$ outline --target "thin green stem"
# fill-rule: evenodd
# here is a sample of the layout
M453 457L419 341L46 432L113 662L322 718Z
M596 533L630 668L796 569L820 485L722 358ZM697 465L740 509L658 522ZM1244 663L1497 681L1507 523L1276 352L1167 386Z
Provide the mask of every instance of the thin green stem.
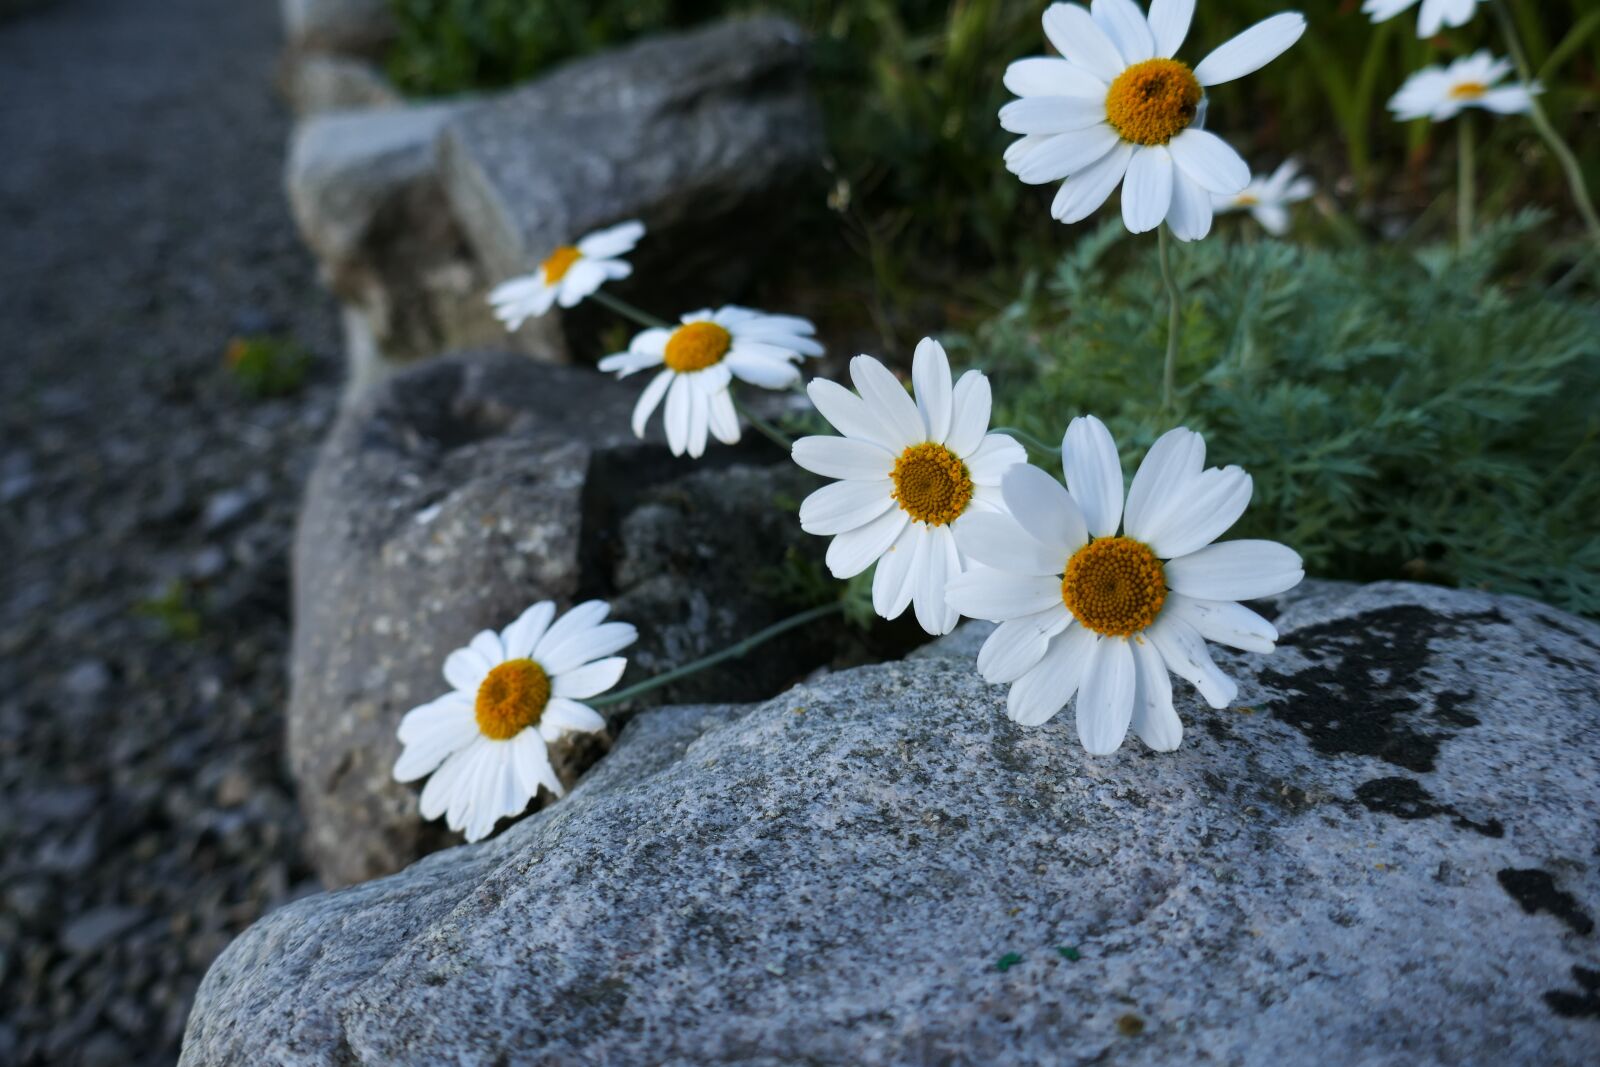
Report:
M777 427L757 414L730 392L735 409L756 430L787 452L792 450L794 442Z
M1049 445L1030 434L1017 428L1007 426L991 428L990 432L1012 436L1025 446L1045 455L1059 456L1061 451L1059 447Z
M1168 230L1165 224L1158 229L1158 254L1161 273L1169 304L1168 333L1163 376L1163 409L1171 413L1174 409L1175 375L1179 340L1180 318L1179 293L1173 278L1170 262Z
M589 705L598 707L618 704L683 678L744 655L762 644L789 631L843 610L843 602L833 602L809 609L766 628L720 651L693 661L631 686L585 701Z
M1534 75L1516 29L1514 18L1505 0L1495 0L1494 7L1518 75L1530 90L1530 119L1563 169L1579 212L1596 243L1600 245L1600 216L1589 193L1581 163L1546 115L1537 95L1533 93Z
M616 297L602 290L597 290L589 295L595 302L632 321L646 328L672 328L670 324L647 313L631 304Z
M1476 196L1475 161L1475 129L1473 117L1465 111L1457 117L1459 142L1458 159L1457 235L1459 249L1464 252L1471 241L1474 225L1474 211Z

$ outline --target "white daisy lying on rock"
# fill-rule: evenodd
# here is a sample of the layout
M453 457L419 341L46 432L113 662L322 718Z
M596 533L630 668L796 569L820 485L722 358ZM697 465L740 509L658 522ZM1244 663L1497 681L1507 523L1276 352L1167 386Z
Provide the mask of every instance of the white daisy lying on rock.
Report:
M1289 205L1309 199L1315 188L1310 178L1298 176L1298 163L1292 159L1284 161L1268 178L1254 177L1241 193L1228 197L1214 196L1214 208L1217 213L1236 211L1248 211L1261 226L1274 236L1282 236L1289 228Z
M833 576L847 580L877 563L873 584L873 608L882 618L897 618L913 603L919 624L932 635L951 632L960 616L946 602L945 587L965 566L954 533L979 513L1003 508L998 487L1003 472L1026 459L1023 448L1008 436L987 433L992 399L986 377L971 370L953 385L947 356L938 342L924 338L915 352L912 378L916 396L914 400L882 363L866 355L855 357L849 369L859 395L829 380L813 380L807 390L818 410L844 437L814 436L799 439L792 450L796 463L813 473L840 480L811 494L800 506L801 527L809 533L834 536L825 557Z
M768 389L784 389L801 377L796 366L804 357L822 355L823 347L814 339L815 327L807 320L793 316L769 314L734 306L685 314L676 328L648 328L633 338L628 351L605 356L598 365L602 372L617 372L619 379L648 368L662 367L640 396L633 413L632 429L640 437L654 409L666 398L665 430L672 453L699 457L705 450L708 433L727 445L740 441L740 426L729 389L733 378Z
M1130 727L1149 747L1167 752L1180 746L1183 729L1173 706L1169 671L1191 682L1212 707L1227 707L1238 689L1210 660L1205 639L1258 653L1272 651L1277 635L1271 623L1236 602L1283 592L1304 578L1299 555L1279 543L1255 540L1212 543L1239 519L1252 495L1252 480L1238 467L1204 469L1205 445L1200 435L1181 427L1155 442L1125 494L1118 452L1106 427L1093 416L1073 420L1062 442L1066 487L1031 464L1012 468L1002 479L1002 494L1010 514L974 514L958 532L959 546L976 564L949 585L949 602L964 615L1002 623L981 648L976 666L987 682L1010 685L1007 715L1024 726L1048 721L1076 694L1076 723L1083 747L1096 756L1116 751Z
M579 604L557 620L554 602L544 601L531 607L501 633L486 629L446 658L442 672L452 691L405 714L397 730L404 749L394 768L394 778L405 783L433 774L421 794L421 814L430 821L443 815L452 831L465 830L468 842L488 836L498 819L519 814L542 786L559 798L564 790L549 760L547 745L568 732L597 732L605 728L604 717L580 701L610 689L624 673L626 659L612 655L637 639L632 624L605 621L610 606L598 600Z
M537 272L509 280L495 288L489 297L494 313L511 331L515 331L529 318L542 316L556 304L569 309L596 291L606 282L628 278L633 268L619 257L632 251L645 232L645 226L636 219L593 233L573 245L562 245L546 257Z
M1447 67L1431 66L1412 74L1390 100L1388 106L1397 120L1404 121L1425 117L1436 122L1450 119L1469 107L1476 107L1500 114L1524 114L1532 109L1533 95L1541 90L1538 84L1497 85L1513 68L1509 60L1495 58L1485 50L1456 60Z
M1094 212L1121 183L1125 226L1134 234L1154 229L1166 220L1176 238L1193 241L1208 234L1213 218L1212 195L1235 195L1249 183L1250 170L1235 150L1203 127L1204 89L1245 76L1272 61L1303 34L1306 20L1298 12L1274 15L1219 46L1193 68L1172 57L1188 34L1195 0L1152 0L1148 17L1130 0L1093 0L1092 9L1069 3L1053 3L1043 16L1045 34L1064 58L1029 57L1010 64L1004 85L1021 98L1004 105L999 114L1003 129L1023 136L1005 151L1006 167L1028 185L1064 180L1051 211L1060 222L1077 222Z

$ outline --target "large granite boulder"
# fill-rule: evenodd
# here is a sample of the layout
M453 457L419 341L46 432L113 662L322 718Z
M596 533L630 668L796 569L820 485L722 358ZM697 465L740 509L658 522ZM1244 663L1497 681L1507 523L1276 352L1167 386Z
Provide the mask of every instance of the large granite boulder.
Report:
M483 628L504 626L529 604L548 597L567 603L599 595L642 631L624 685L719 649L798 610L768 593L797 567L820 570L821 542L802 533L794 519L796 503L816 482L760 438L692 462L633 438L628 419L641 382L617 382L588 369L537 363L519 355L479 355L434 361L395 378L340 418L310 479L296 542L289 748L314 860L326 884L339 885L394 872L433 848L459 840L417 814L417 788L392 781L397 725L404 712L444 691L439 669L445 656ZM761 661L706 672L653 697L743 699L770 695L839 651L828 625L819 624L768 650ZM594 752L558 750L558 769L571 781Z
M487 290L510 276L532 270L557 246L602 226L637 217L651 232L632 259L637 271L618 291L666 314L735 298L763 262L785 252L796 192L819 179L822 148L820 121L805 82L806 46L799 27L780 18L752 18L722 22L570 62L523 87L481 98L393 107L378 87L340 76L298 90L313 100L345 93L376 93L379 106L318 114L303 122L294 139L286 181L295 217L330 286L345 304L351 390L358 392L399 366L455 348L480 346L504 337L485 304ZM568 358L561 312L527 323L510 342L536 358ZM581 308L572 313L576 333L592 337L593 313Z
M1068 716L1031 730L1004 719L1004 689L984 685L971 666L985 627L973 625L911 659L825 675L756 707L678 706L640 714L572 795L485 843L436 854L395 877L297 902L263 919L227 949L203 982L188 1027L183 1064L1045 1064L1591 1064L1600 1036L1600 861L1596 849L1600 786L1600 627L1520 599L1402 584L1311 588L1278 599L1282 644L1276 655L1219 654L1241 685L1241 707L1214 712L1178 685L1187 738L1177 754L1155 755L1132 740L1112 758L1086 757Z

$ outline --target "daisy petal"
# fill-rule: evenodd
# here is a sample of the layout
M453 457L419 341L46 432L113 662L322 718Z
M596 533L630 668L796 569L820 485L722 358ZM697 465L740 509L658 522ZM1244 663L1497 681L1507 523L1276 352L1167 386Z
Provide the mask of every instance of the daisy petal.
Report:
M896 451L926 440L926 431L916 403L890 371L879 361L869 356L861 355L851 360L850 369L852 380L875 419L884 426L884 434L891 449Z
M1048 721L1070 701L1078 690L1082 679L1094 653L1096 638L1093 633L1079 626L1072 626L1050 641L1047 651L1036 667L1025 673L1012 685L1007 697L1007 716L1022 726L1036 726Z
M1087 217L1100 207L1123 179L1135 151L1135 146L1120 142L1100 160L1068 177L1061 186L1052 204L1052 217L1063 223L1075 223Z
M1007 68L1003 81L1006 89L1020 97L1083 97L1102 101L1101 107L1108 85L1085 70L1059 58L1031 57L1012 62Z
M664 427L672 455L682 455L688 447L693 404L692 387L688 383L686 375L674 374L667 393L664 420Z
M1195 0L1152 0L1149 9L1148 21L1155 41L1155 55L1166 58L1173 56L1181 46L1187 35L1193 15Z
M1062 574L1067 558L1088 541L1088 529L1083 514L1067 489L1047 472L1028 464L1017 464L1006 472L1001 486L1006 505L1023 529L1053 556L1053 569L1039 573Z
M894 456L885 448L858 439L827 436L811 436L798 439L793 446L792 457L800 467L824 477L857 480L879 481L889 477L895 462Z
M1103 158L1121 142L1120 136L1108 125L1104 124L1057 135L1017 160L1013 171L1025 184L1043 184L1061 179L1085 169Z
M569 634L558 641L547 639L540 644L535 659L553 678L594 660L609 656L637 640L637 629L630 623L610 622Z
M950 579L961 573L961 560L953 534L948 526L928 527L923 536L925 548L919 550L919 558L914 566L913 580L915 584L913 599L917 621L928 634L943 635L953 630L960 617L959 612L947 603L946 592Z
M782 389L799 380L800 372L791 362L762 358L736 349L726 357L724 364L739 380L767 389Z
M645 426L672 382L677 376L672 370L661 370L640 395L632 414L632 429L636 436L643 439Z
M501 633L507 659L519 659L529 657L537 643L545 633L554 617L556 608L553 601L542 601L528 608L510 625Z
M952 524L958 544L964 554L979 563L1012 573L1057 576L1062 573L1067 557L1065 553L1045 546L1028 533L1013 516L995 513L969 512Z
M1205 57L1194 69L1193 74L1202 86L1210 87L1243 77L1266 65L1293 45L1306 30L1306 19L1299 12L1284 12L1265 19L1226 42Z
M862 527L836 535L826 551L825 560L834 577L842 580L850 578L864 571L882 556L896 540L910 518L897 506Z
M1240 540L1212 544L1193 553L1170 561L1164 567L1167 583L1174 591L1199 599L1222 600L1248 600L1280 593L1298 584L1305 576L1300 556L1287 546L1264 540Z
M888 435L862 399L838 383L819 378L813 380L807 387L808 395L819 412L834 428L847 437L869 442L885 449L889 449Z
M1051 43L1071 63L1086 70L1108 84L1128 65L1114 43L1094 21L1088 10L1076 4L1055 3L1045 10L1043 18L1044 32Z
M1130 0L1093 0L1091 7L1092 17L1111 39L1128 64L1135 64L1151 58L1155 55L1155 45L1150 26L1143 12Z
M1133 651L1136 674L1136 685L1131 726L1134 733L1151 749L1162 752L1175 751L1181 746L1183 726L1173 706L1171 681L1163 658L1149 641L1129 643Z
M629 220L590 234L578 242L577 249L586 257L597 259L611 258L632 251L645 232L644 224L638 220Z
M915 591L913 579L917 546L921 540L918 527L907 524L893 545L879 557L873 579L873 609L881 618L897 619L910 604Z
M1062 604L1061 583L1055 576L1038 576L1013 574L976 564L951 580L946 589L946 599L960 613L971 618L1000 621L1031 615Z
M1269 653L1275 649L1278 633L1272 623L1250 609L1232 601L1199 600L1176 593L1170 593L1162 610L1188 623L1206 640L1250 652Z
M724 388L715 392L710 398L709 415L711 433L722 443L731 445L739 442L741 434L738 418L728 389Z
M506 657L503 644L498 633L492 630L484 630L475 635L469 644L470 648L478 653L493 667L505 661Z
M985 436L978 448L962 458L975 485L982 486L998 486L1006 472L1016 465L1026 461L1026 451L1018 442L1005 434L991 433Z
M590 707L575 700L557 696L552 696L540 719L540 733L548 743L566 732L596 733L605 730L605 718Z
M950 430L942 443L958 457L965 458L978 448L987 431L992 409L991 389L986 376L978 371L969 369L955 384L952 396L952 414Z
M1083 129L1105 122L1106 116L1104 100L1077 96L1028 96L1007 103L999 110L999 121L1002 129L1015 134L1055 135Z
M628 661L623 657L609 657L591 662L559 674L552 679L552 692L554 696L578 699L593 697L613 687L621 677Z
M1238 194L1249 184L1250 174L1248 166L1234 149L1214 134L1191 127L1172 139L1167 146L1174 164L1190 179L1209 192L1230 196Z
M1172 504L1180 487L1200 474L1204 464L1205 446L1202 436L1182 426L1162 434L1152 446L1136 472L1128 492L1125 513L1125 525L1129 537L1148 543L1162 517Z
M1100 638L1084 673L1076 704L1076 718L1080 741L1087 752L1095 756L1112 754L1120 747L1131 722L1136 681L1133 653L1129 641L1119 638Z
M479 734L471 700L459 693L452 693L431 703L412 710L403 718L399 730L403 750L393 769L394 778L401 782L415 781L433 772L446 758L470 744Z
M1132 233L1143 233L1156 228L1167 218L1172 200L1173 174L1172 158L1164 147L1158 145L1138 148L1133 154L1122 189L1122 213L1126 228Z
M1237 695L1237 685L1215 666L1202 639L1192 626L1170 613L1163 612L1154 625L1144 632L1146 639L1152 642L1171 672L1190 682L1213 709L1227 707Z
M555 776L549 762L547 747L538 730L524 730L511 741L512 753L512 764L519 786L531 799L537 796L540 787Z
M446 681L453 689L469 695L475 695L483 680L497 663L492 663L474 648L457 649L448 655L443 666L443 674Z
M834 482L815 491L802 502L799 511L800 526L807 533L824 536L838 534L863 526L894 506L892 481L886 479L875 481L846 480Z
M1122 515L1123 483L1119 456L1109 431L1099 419L1092 415L1074 418L1069 425L1062 444L1064 470L1067 488L1085 519L1089 533L1097 537L1109 537L1116 533Z
M1253 490L1252 478L1237 466L1222 469L1212 468L1186 484L1172 506L1152 532L1147 542L1160 558L1169 559L1186 556L1209 544L1233 526L1249 504Z
M662 356L652 353L631 351L609 355L600 360L597 367L601 372L617 374L619 378L624 378L640 370L653 366L661 366Z
M1053 637L1073 623L1064 606L1000 623L981 648L977 658L977 669L986 682L993 684L1007 684L1018 680L1041 662Z
M942 346L931 338L924 338L915 349L912 377L916 403L923 420L926 440L941 443L948 437L951 420L953 399L952 379L948 358Z
M1180 170L1175 170L1171 206L1166 220L1176 238L1183 241L1196 241L1204 238L1210 231L1214 217L1213 195L1200 186Z

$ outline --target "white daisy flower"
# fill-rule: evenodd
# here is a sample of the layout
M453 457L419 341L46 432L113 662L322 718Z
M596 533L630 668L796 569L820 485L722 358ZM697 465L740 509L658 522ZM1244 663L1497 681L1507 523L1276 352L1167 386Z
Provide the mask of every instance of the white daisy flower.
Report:
M1096 210L1121 182L1123 219L1131 233L1150 231L1166 221L1177 238L1194 241L1208 234L1213 217L1212 194L1234 195L1246 187L1250 170L1235 150L1203 128L1204 88L1235 80L1264 66L1298 40L1305 28L1304 16L1292 12L1271 16L1220 46L1193 68L1172 57L1188 34L1195 0L1152 0L1148 19L1131 0L1094 0L1090 9L1072 3L1055 3L1043 14L1044 33L1064 58L1026 58L1009 65L1004 85L1020 97L1000 110L1002 128L1024 136L1005 151L1006 167L1027 184L1042 184L1066 179L1054 200L1052 216L1065 223L1080 221Z
M955 534L978 514L1003 508L998 487L1005 470L1026 460L1022 446L1006 435L987 433L991 409L990 385L982 372L968 371L953 387L947 355L939 343L925 338L915 351L912 376L914 400L881 362L864 354L851 361L850 372L857 394L822 378L811 382L807 391L818 410L844 437L810 436L795 442L792 456L801 467L825 477L841 479L809 495L799 510L802 528L809 533L833 537L825 558L834 577L847 580L877 563L873 583L873 609L885 619L897 618L914 602L917 620L929 634L950 633L960 617L945 599L946 584L966 568Z
M1417 31L1419 39L1433 37L1445 26L1458 27L1468 23L1474 14L1476 7L1483 0L1421 0ZM1383 22L1414 6L1419 0L1365 0L1361 10L1369 15L1373 23Z
M1509 60L1495 58L1485 50L1457 59L1447 67L1432 66L1412 74L1387 104L1397 120L1404 121L1425 117L1437 122L1452 118L1468 107L1477 107L1501 114L1528 113L1532 108L1534 95L1542 90L1538 83L1496 86L1513 68Z
M772 315L736 306L726 306L715 311L708 309L684 315L676 328L648 328L634 338L627 352L608 355L597 364L602 372L616 371L620 378L650 367L663 366L641 395L633 412L632 428L641 438L648 419L665 396L665 430L673 455L702 456L709 433L727 445L740 441L740 427L729 389L733 378L768 389L782 389L799 380L800 373L796 366L804 357L822 355L823 347L814 340L815 327L807 320L795 316Z
M977 666L986 681L1009 685L1008 716L1028 727L1048 721L1075 695L1080 742L1093 755L1111 754L1120 746L1129 727L1153 750L1172 751L1181 743L1182 725L1173 707L1169 671L1191 682L1212 707L1225 707L1237 696L1237 685L1215 666L1205 647L1205 639L1254 652L1271 652L1278 634L1269 622L1236 602L1286 591L1304 578L1300 556L1282 544L1258 539L1211 543L1237 521L1251 498L1252 480L1238 467L1204 469L1203 437L1180 427L1155 442L1124 498L1122 469L1112 437L1098 418L1073 419L1062 442L1066 487L1031 464L1012 468L1001 481L1007 514L974 515L958 533L960 548L976 562L948 588L949 601L965 615L1002 623L979 651Z
M446 658L442 672L452 691L405 714L397 730L403 749L392 773L399 782L410 782L432 774L420 797L421 814L430 820L444 815L451 830L465 830L468 842L485 838L499 819L519 814L542 786L559 798L564 790L550 763L547 746L568 732L599 732L606 726L601 715L581 701L610 689L623 674L627 660L612 654L632 643L638 634L631 624L604 621L611 608L601 600L576 605L557 621L554 602L544 601L531 607L501 633L486 629Z
M491 292L489 297L494 313L510 331L516 331L528 318L543 316L555 304L569 309L598 290L605 282L625 279L632 273L631 265L619 257L632 251L645 232L642 222L634 220L592 233L573 245L562 245L544 259L537 272L506 281Z
M1289 205L1308 199L1314 191L1314 185L1309 178L1298 176L1298 163L1291 158L1282 163L1273 174L1266 178L1254 177L1241 193L1230 196L1213 196L1214 210L1219 213L1244 210L1249 212L1262 227L1275 236L1282 236L1289 228Z

